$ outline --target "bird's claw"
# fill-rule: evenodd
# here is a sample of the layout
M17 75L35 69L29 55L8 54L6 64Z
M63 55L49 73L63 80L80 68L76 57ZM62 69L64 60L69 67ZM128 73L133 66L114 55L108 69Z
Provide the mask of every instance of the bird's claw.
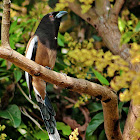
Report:
M66 74L67 73L59 72L66 77L68 75Z
M51 70L51 68L47 66L44 67L46 68L50 70Z

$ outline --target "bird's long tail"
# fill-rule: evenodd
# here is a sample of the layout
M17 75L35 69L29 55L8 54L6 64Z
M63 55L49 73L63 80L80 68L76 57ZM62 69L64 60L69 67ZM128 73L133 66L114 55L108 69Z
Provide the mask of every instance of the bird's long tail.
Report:
M46 92L45 100L42 99L42 98L36 89L34 88L35 93L36 97L36 99L40 108L41 115L45 125L47 131L49 136L50 140L61 140L58 132L56 128L55 113L55 112L52 106L47 93Z

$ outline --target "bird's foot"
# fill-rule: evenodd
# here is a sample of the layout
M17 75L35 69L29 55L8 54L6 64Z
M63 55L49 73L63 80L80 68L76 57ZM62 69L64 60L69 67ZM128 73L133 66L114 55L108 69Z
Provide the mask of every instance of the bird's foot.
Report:
M66 74L67 73L59 72L66 77L68 75Z
M30 93L29 96L30 101L32 98Z
M51 68L47 66L44 67L46 68L50 70L51 70Z

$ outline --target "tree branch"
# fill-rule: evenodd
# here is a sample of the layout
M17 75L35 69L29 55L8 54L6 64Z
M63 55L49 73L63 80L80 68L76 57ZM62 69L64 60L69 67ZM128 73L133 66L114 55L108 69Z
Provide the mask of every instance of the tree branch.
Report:
M95 25L97 21L96 21L98 18L97 13L96 15L95 9L91 8L93 9L91 9L87 12L83 14L82 14L81 10L82 12L81 5L76 1L78 0L73 1L75 2L69 2L68 0L68 4L70 5L68 5L71 10L83 19L87 22L93 26Z
M97 14L101 17L108 18L109 12L111 7L110 6L110 2L107 0L96 0L95 2L95 6L96 10L95 8Z
M140 118L140 105L133 105L133 101L132 100L130 105L128 114L125 127L124 128L123 135L123 139L126 140L132 140L133 139L136 132L137 133L139 133L137 128L135 128L134 123L135 125L135 121L139 118ZM135 132L135 133L131 133L133 132L131 131Z
M116 0L116 1L113 8L112 7L111 13L114 14L118 17L118 13L119 14L122 7L125 1L126 0Z
M11 4L10 0L4 0L3 3L3 13L2 20L1 35L1 42L4 48L5 47L11 48L10 47L9 42L9 35L10 21L10 2Z

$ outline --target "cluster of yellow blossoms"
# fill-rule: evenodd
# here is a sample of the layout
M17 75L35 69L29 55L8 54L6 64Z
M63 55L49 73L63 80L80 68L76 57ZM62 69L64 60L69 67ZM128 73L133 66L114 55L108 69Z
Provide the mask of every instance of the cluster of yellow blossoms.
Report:
M68 7L68 2L74 2L74 0L59 0L59 3L56 3L56 6L54 10L57 11L65 10L63 9L66 7Z
M5 133L1 133L0 136L0 140L5 140L7 136ZM0 125L0 132L4 130L5 129L5 125Z
M79 136L78 129L79 128L74 129L74 131L70 134L69 139L72 140L78 140L78 136L77 138L78 134Z
M81 106L79 105L84 105L90 98L91 100L91 96L87 94L82 94L79 98L77 102L76 102L74 106L75 108Z
M67 42L68 46L68 51L65 62L71 66L65 69L66 74L67 72L71 73L77 76L77 78L84 78L82 79L89 78L94 78L90 75L86 75L91 67L95 67L104 77L115 77L111 80L110 84L111 88L112 88L117 91L118 91L123 88L124 88L128 89L124 91L120 96L121 101L128 101L133 98L134 104L140 104L140 83L140 73L138 73L134 71L129 68L129 64L121 58L119 57L121 56L114 55L109 51L105 52L101 49L95 49L94 44L94 40L92 39L82 41L84 42L79 42L75 39L69 34L65 32L65 41ZM139 55L140 53L140 46L139 46L135 43L131 44L132 48L130 52L132 57L131 62L135 65L139 63L140 61ZM103 73L104 69L107 69L106 73Z
M91 3L92 4L94 0L79 0L80 4L81 2L81 7L82 11L80 12L85 13L92 7ZM68 7L68 2L74 2L74 0L59 0L59 3L57 3L55 9L56 11L63 10L64 10L65 7Z

